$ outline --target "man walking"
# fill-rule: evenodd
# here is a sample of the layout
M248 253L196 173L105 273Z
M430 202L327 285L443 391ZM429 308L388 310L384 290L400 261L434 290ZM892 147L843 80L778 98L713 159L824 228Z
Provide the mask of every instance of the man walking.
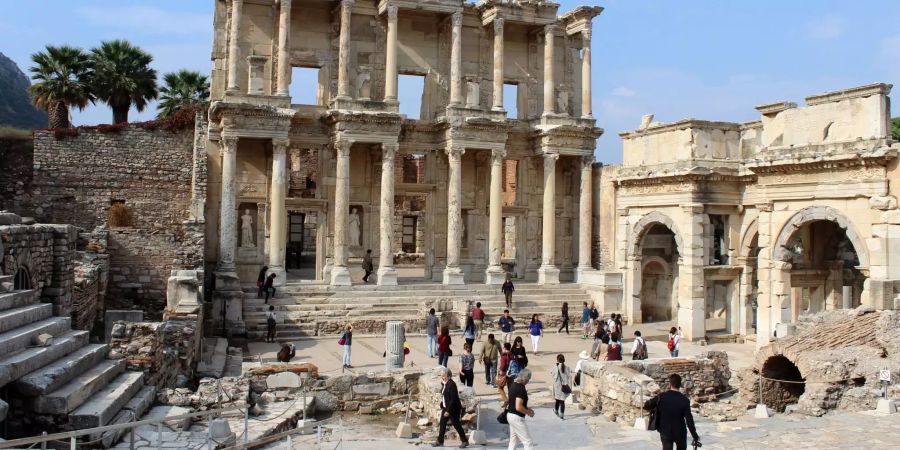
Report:
M373 261L371 254L373 250L368 249L365 256L363 257L362 268L365 272L365 273L362 279L365 283L368 283L368 279L374 270Z
M498 367L498 362L500 354L500 348L501 344L495 340L494 334L490 333L487 338L487 340L482 347L482 356L481 358L485 368L485 382L489 385L495 385Z
M426 318L427 351L428 358L432 358L436 357L437 349L437 337L439 326L439 320L435 314L435 309L431 308Z
M515 322L513 318L510 315L508 309L505 309L502 315L498 321L501 333L501 338L503 342L511 342L511 336Z
M440 368L442 384L442 394L441 409L439 425L439 434L433 447L443 447L448 420L450 422L458 434L462 442L459 448L466 448L468 445L468 440L465 431L462 427L460 421L462 410L462 405L458 394L458 390L456 384L451 377L451 371L445 367Z
M656 408L656 415L651 420L651 425L656 425L656 430L659 432L663 450L673 450L673 446L679 450L687 450L687 429L691 434L693 439L692 446L700 447L699 437L697 433L690 408L690 400L680 392L682 381L681 376L673 373L669 378L670 389L645 402L644 408L651 411Z
M475 323L476 333L476 340L480 341L484 327L485 314L483 309L481 307L481 302L477 302L471 313L473 319Z

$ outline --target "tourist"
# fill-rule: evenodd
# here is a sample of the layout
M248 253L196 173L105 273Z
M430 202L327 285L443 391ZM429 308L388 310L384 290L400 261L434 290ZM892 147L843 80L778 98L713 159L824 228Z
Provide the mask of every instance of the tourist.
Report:
M275 292L274 281L277 274L273 273L268 275L264 284L265 296L265 302L267 305L270 297L270 294L274 301Z
M475 307L472 310L471 315L475 322L476 338L479 341L481 341L482 333L484 327L485 313L481 307L481 303L477 302Z
M350 368L354 367L350 364L351 353L352 337L352 332L353 328L352 323L348 323L346 326L339 339L339 343L343 345L344 350L343 361L343 368Z
M591 306L590 318L591 322L591 329L595 328L594 327L594 323L598 322L600 319L600 314L594 303L592 301Z
M616 314L615 316L616 330L619 334L620 336L624 336L625 334L622 319L623 319L621 314Z
M543 325L539 318L539 314L534 314L529 325L529 330L533 349L533 353L537 354L539 341L543 334Z
M607 325L608 332L611 334L615 332L618 332L616 321L616 314L612 313L606 323Z
M374 272L373 260L371 255L372 251L371 249L367 249L365 256L363 258L362 264L362 268L365 272L365 273L362 279L365 283L368 283L368 278Z
M581 377L582 367L583 363L590 360L591 356L586 350L582 350L579 354L579 360L576 364L575 369L574 386L581 386Z
M277 354L277 359L279 362L286 363L290 362L296 355L296 349L294 344L283 344L280 350Z
M565 360L564 355L558 354L556 358L557 362L556 367L550 371L553 381L552 394L555 401L554 412L559 418L564 420L565 405L565 401L571 393L571 369L565 365Z
M474 379L474 373L475 357L472 351L472 344L466 342L463 347L463 352L459 357L460 367L459 371L461 381L465 386L472 387Z
M682 384L681 376L677 374L670 374L669 379L669 390L658 395L645 402L644 409L656 412L650 420L654 421L661 440L663 450L672 450L676 448L680 450L687 450L687 431L689 430L693 439L692 446L696 448L701 446L692 416L689 399L679 391Z
M509 343L511 338L512 333L515 322L513 318L509 315L509 309L504 309L503 314L498 321L498 323L501 333L501 338L504 343Z
M568 326L569 321L568 304L567 302L563 302L561 313L561 324L557 332L559 334L564 327L568 336L569 333L569 324Z
M582 339L587 339L589 334L591 330L590 326L591 322L591 310L588 306L587 302L583 302L583 308L581 318L581 325L583 330L583 334Z
M517 336L514 340L512 347L511 352L520 369L527 367L528 361L522 338L521 336Z
M509 392L509 402L507 408L507 418L510 430L510 441L508 449L513 450L517 447L519 442L521 442L525 450L533 450L531 437L524 420L524 416L534 417L534 411L527 406L528 400L528 396L526 386L531 378L531 371L527 369L522 369L515 378L515 381L510 383Z
M275 341L276 329L276 314L273 306L270 305L266 313L267 330L266 341L272 343Z
M671 327L669 331L667 346L670 352L670 357L679 357L680 345L682 338L681 328Z
M466 343L468 343L471 347L474 343L476 335L476 328L474 320L470 314L466 319L465 325L463 329L463 337Z
M511 278L508 274L505 280L501 287L501 290L505 297L506 305L507 309L511 309L512 295L515 289L512 280L511 282Z
M636 330L634 333L635 338L634 339L631 351L633 361L634 360L643 360L648 358L648 353L645 340L641 337L641 332Z
M495 385L498 367L497 365L500 353L500 343L495 338L494 334L488 334L487 340L482 347L481 360L485 367L485 383L489 385Z
M498 374L495 382L499 392L502 402L501 408L506 408L508 402L508 398L506 393L506 389L510 381L511 381L507 375L510 367L510 362L514 359L511 350L511 345L508 341L503 344L503 349L499 361Z
M433 446L438 447L443 446L448 420L458 434L462 442L459 448L465 448L469 445L465 431L462 427L460 421L463 410L462 404L460 400L457 387L452 378L450 370L445 367L440 369L442 385L440 405L441 409L439 425L439 433L436 441Z
M431 308L426 318L427 351L428 358L435 358L437 355L437 337L440 320L435 316L435 309Z
M619 336L617 332L613 332L609 334L609 342L607 347L606 360L609 361L622 361L622 343Z
M593 343L591 349L591 357L599 359L600 351L602 347L602 343L608 339L608 335L605 329L605 324L601 321L594 321Z
M257 294L257 298L262 298L264 290L264 285L266 278L266 274L268 270L268 266L263 266L260 270L258 274L257 285L258 290Z
M437 339L438 347L438 364L447 367L448 361L451 354L451 348L450 348L452 341L449 332L449 328L446 326L442 326L440 334Z

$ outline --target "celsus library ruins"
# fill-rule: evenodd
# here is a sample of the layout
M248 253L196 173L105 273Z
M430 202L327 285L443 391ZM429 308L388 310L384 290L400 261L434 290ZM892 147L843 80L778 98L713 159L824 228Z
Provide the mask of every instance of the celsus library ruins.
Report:
M525 338L533 378L527 387L536 416L526 420L539 448L659 448L659 434L647 430L645 401L669 389L669 375L681 375L704 446L714 449L746 448L740 442L799 449L812 430L876 428L900 440L900 384L900 143L891 135L891 83L873 83L741 107L758 117L745 123L690 118L662 124L651 114L633 117L634 130L604 130L604 117L593 110L591 36L605 8L585 5L569 10L544 0L205 0L214 7L209 98L155 121L37 129L25 137L0 137L0 438L0 448L426 448L445 439L439 428L446 387L434 355L449 353L467 438L448 426L447 442L506 449L510 427L496 422L501 398L482 364L489 335ZM565 421L549 418L559 353L579 376ZM618 315L625 361L604 358L612 343L599 337L611 315ZM402 76L422 85L418 114L401 114ZM606 164L595 156L597 139L621 138L621 164ZM300 105L289 92L302 72L316 102ZM460 381L464 341L475 354L474 383ZM634 331L640 331L650 359L630 358ZM526 337L535 314L544 326L541 348ZM430 340L445 326L453 339L450 352ZM511 334L499 321L506 309L516 324Z

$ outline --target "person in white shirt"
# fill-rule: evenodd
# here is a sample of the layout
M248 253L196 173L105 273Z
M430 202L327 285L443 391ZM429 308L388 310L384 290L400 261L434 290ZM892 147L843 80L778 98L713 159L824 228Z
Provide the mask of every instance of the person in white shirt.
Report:
M632 344L631 352L633 360L641 360L647 358L646 344L645 340L641 336L641 331L635 331L634 334L635 338Z
M608 332L611 334L618 331L617 326L615 320L615 314L611 314L610 318L607 322Z
M274 310L274 306L270 305L266 313L267 331L266 342L275 342L276 328L276 314Z
M682 339L681 328L671 327L668 340L667 345L670 351L670 356L674 357L678 357L680 348L680 343Z

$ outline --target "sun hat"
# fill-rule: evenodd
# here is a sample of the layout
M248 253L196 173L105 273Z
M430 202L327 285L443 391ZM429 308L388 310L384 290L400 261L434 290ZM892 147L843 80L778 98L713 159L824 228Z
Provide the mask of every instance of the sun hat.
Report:
M588 353L586 350L582 350L579 355L579 358L582 359L590 359L589 351Z

